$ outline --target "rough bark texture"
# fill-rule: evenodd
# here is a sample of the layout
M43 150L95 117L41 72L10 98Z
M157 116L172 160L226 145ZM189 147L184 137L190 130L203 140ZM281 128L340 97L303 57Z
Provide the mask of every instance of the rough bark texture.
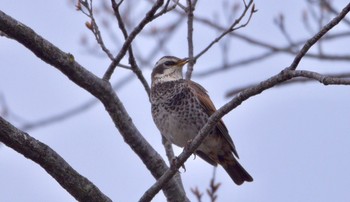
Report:
M112 201L108 197L103 194L95 185L86 178L73 169L64 159L48 146L25 133L26 132L21 131L12 125L1 117L0 118L0 141L9 147L22 154L27 158L37 163L47 171L52 177L78 201Z

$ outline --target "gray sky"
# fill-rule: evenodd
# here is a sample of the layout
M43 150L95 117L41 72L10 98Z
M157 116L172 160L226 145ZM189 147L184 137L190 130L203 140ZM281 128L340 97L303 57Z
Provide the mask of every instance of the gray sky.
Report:
M350 201L349 189L350 183L350 123L350 94L347 86L323 86L317 82L270 89L251 98L223 118L234 141L240 157L240 162L253 177L255 182L236 186L220 166L217 170L217 181L222 182L218 201L293 202L293 201L342 202ZM62 122L33 130L28 133L48 145L61 155L75 169L94 183L108 196L114 201L137 201L148 187L154 183L154 179L139 159L124 142L100 103L85 112ZM4 38L0 38L0 95L4 96L10 109L25 120L34 121L71 109L91 99L91 95L73 83L57 70L43 62L17 42ZM87 53L79 43L80 35L89 33L84 24L88 19L69 5L68 1L20 1L0 0L0 10L34 29L39 34L66 52L72 53L78 62L101 77L110 62L107 58L95 57ZM2 145L0 149L0 201L75 201L72 197L49 175L42 168L6 146ZM300 11L306 7L304 1L258 1L256 3L257 12L248 27L239 32L257 38L266 40L281 46L287 44L284 38L273 23L273 18L282 12L285 16L287 28L295 40L312 36L305 31L301 22ZM208 91L216 106L220 107L230 100L223 97L229 89L251 83L256 83L277 73L290 64L293 58L288 55L280 54L266 61L206 77L192 77L195 81L201 83ZM134 79L117 92L137 127L145 137L158 152L165 157L159 133L152 121L149 102L139 80ZM196 186L204 192L207 187L213 171L212 167L200 159L191 157L186 163L186 172L181 171L186 190L190 199L195 200L189 189ZM348 63L342 62L318 61L309 59L303 61L298 68L322 72L337 72L348 69ZM186 30L182 28L173 40L170 50L173 55L184 57L187 51ZM215 65L220 58L220 49L213 48L196 64L195 74ZM195 53L199 51L219 33L207 33L201 25L195 25ZM231 41L232 60L243 58L259 51L241 42ZM330 53L349 53L350 47L334 43L324 45L325 50ZM216 8L205 1L199 1L198 14L202 16ZM117 81L131 73L119 68L115 73L112 80ZM149 82L151 66L142 71ZM336 5L338 9L344 7L347 1L339 0ZM164 201L164 197L159 193L154 201ZM146 45L139 43L139 49L147 52ZM348 28L340 25L334 32ZM181 153L181 148L174 148L177 153Z

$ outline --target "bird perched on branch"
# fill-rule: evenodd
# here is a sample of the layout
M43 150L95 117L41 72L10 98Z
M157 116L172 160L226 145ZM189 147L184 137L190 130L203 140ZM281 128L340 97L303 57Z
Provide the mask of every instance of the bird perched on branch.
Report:
M192 81L183 79L182 73L182 69L189 59L181 59L171 56L164 56L156 63L151 76L152 77L151 92L152 115L155 123L158 128L168 141L178 146L183 147L196 136L201 128L205 125L209 118L216 110L214 105L204 88L200 85ZM194 153L213 166L221 165L237 185L241 185L245 181L251 182L253 179L249 174L239 163L236 158L239 158L233 142L224 123L220 120L197 149Z

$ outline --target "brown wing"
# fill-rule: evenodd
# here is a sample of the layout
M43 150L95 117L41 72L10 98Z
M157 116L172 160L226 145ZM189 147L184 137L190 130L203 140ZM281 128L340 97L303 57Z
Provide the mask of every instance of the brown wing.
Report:
M197 96L204 109L206 110L209 116L211 116L216 110L216 109L207 92L201 85L192 81L187 80L190 87L193 89ZM236 156L238 158L239 158L238 154L235 148L233 141L228 132L228 130L222 120L220 120L217 125L217 127L223 136L225 140L229 143L233 152Z

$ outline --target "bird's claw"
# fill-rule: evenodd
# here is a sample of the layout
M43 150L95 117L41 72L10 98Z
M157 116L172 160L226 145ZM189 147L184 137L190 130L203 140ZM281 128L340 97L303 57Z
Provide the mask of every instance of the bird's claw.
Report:
M171 160L170 165L171 163L170 167L175 168L177 168L178 163L179 165L178 157L175 157ZM181 165L181 166L184 170L184 172L186 172L186 168L184 164Z

